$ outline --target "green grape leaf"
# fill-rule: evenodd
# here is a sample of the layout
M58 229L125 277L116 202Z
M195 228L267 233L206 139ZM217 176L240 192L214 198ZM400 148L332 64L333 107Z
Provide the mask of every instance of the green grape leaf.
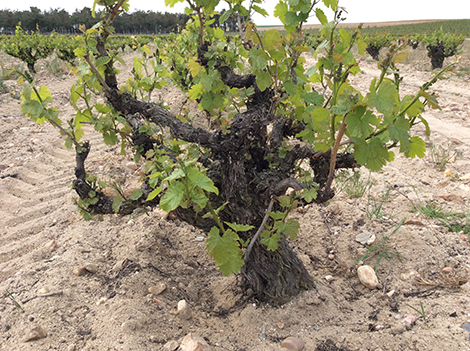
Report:
M317 17L321 24L324 25L328 23L328 20L324 12L324 11L319 8L318 7L315 11Z
M106 145L114 145L118 142L118 138L115 132L111 131L103 133L103 140Z
M226 226L227 225L236 232L245 232L255 228L251 225L246 225L234 223L225 222Z
M221 238L219 228L213 226L205 243L210 255L215 261L217 266L223 275L227 276L233 273L239 273L244 263L242 256L243 253L239 244L240 237L231 229L226 230Z
M289 10L285 16L285 28L289 33L295 30L295 29L298 25L300 22L299 16L294 12L290 12Z
M190 181L195 185L209 192L212 192L218 195L218 190L214 185L213 181L199 170L198 168L193 167L192 166L187 173L187 175Z
M366 111L368 107L364 106L357 106L353 111L346 116L347 132L350 137L364 138L368 137L372 133L374 129L371 125L376 126L380 120L370 111Z
M400 152L404 152L408 151L410 147L409 134L410 126L409 122L406 118L402 117L397 117L394 121L388 124L388 128L389 134L391 140L400 142ZM387 117L385 121L389 122Z
M180 2L184 2L184 0L165 0L165 6L174 7L174 5L175 5Z
M233 11L232 10L228 10L226 11L220 16L219 20L219 24L221 24L221 25L228 20L228 18L232 15Z
M23 115L27 116L33 120L35 122L39 124L43 124L45 119L44 116L45 111L43 106L39 101L33 100L25 100L21 105L21 110Z
M379 87L377 93L375 90L375 84L376 79L374 79L371 84L370 92L367 94L367 98L371 107L375 107L378 111L384 114L390 114L398 111L399 105L399 98L398 91L394 83L390 79L385 79Z
M197 194L191 197L191 201L195 204L198 205L201 210L205 208L209 199L208 198L208 197L203 194ZM198 210L197 208L196 212L200 212Z
M405 152L405 156L411 158L417 157L422 159L425 155L426 151L426 145L424 141L418 136L414 136L410 138L410 147L409 151Z
M323 0L323 2L326 6L331 8L335 12L338 7L338 0Z
M252 9L256 12L260 14L264 17L270 16L269 15L269 13L264 9L256 5L252 5Z
M358 39L356 43L359 55L364 56L367 48L367 43L362 39Z
M123 201L122 197L119 195L117 195L113 200L112 208L116 214L117 213L118 213L120 209L120 207Z
M305 201L309 203L313 201L313 200L317 198L317 191L315 188L312 188L308 189L304 189L301 195L301 198L305 200Z
M256 75L256 82L258 86L258 88L262 91L266 90L270 86L272 82L272 78L270 74L267 72L263 71L259 71Z
M161 189L162 190L160 186L156 188L148 195L148 196L146 200L146 201L150 201L152 200L161 193Z
M280 205L284 208L289 208L291 206L292 202L292 198L290 196L284 195L283 196L279 196L277 200L278 200Z
M354 145L354 156L356 160L359 164L363 165L369 169L375 171L379 171L386 163L391 161L394 159L394 155L381 141L378 137L372 137L369 142L361 141Z
M164 195L162 197L159 204L160 208L164 211L169 212L175 209L180 206L184 199L185 193L185 186L182 182L176 181L170 182L170 184Z
M264 44L266 51L270 51L282 45L283 40L278 30L276 29L273 29L266 31L264 35Z
M324 97L317 92L315 91L311 91L313 92L304 92L301 94L301 98L307 103L309 104L313 104L317 106L322 106L322 105L324 101Z
M427 101L427 104L433 109L437 109L442 110L442 109L439 104L436 97L433 95L431 95L422 90L419 90L419 94L424 97Z
M186 65L189 69L192 77L196 77L199 73L202 67L200 64L193 59L186 64Z
M290 240L295 240L298 235L300 226L300 224L297 220L293 218L289 218L284 224L282 232L284 234L290 238Z
M283 220L285 217L285 213L283 212L278 211L274 212L269 212L268 215L275 220Z
M271 231L263 231L260 235L261 239L261 241L260 239L261 244L266 245L268 250L273 251L277 250L278 246L278 243L280 239L280 235L276 233L275 233L271 235Z
M203 88L201 84L199 83L194 85L189 89L188 93L188 97L192 100L195 100L199 98L203 91Z
M406 114L410 117L415 117L421 114L424 110L424 105L421 101L417 100L410 106L411 102L414 100L414 96L410 95L406 95L402 100L401 102L402 110L406 108Z
M248 55L248 59L251 66L254 71L260 71L267 67L268 61L268 59L266 53L261 49L254 48L252 49L251 49Z
M136 189L131 193L130 198L132 200L136 200L140 198L143 194L141 190L142 189Z
M280 19L282 23L285 23L285 17L288 11L288 4L283 2L277 2L279 3L275 6L274 15L274 16Z

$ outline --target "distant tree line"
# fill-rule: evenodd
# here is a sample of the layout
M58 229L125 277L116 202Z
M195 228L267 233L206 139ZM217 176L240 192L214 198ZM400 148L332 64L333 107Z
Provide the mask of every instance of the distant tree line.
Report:
M79 32L78 27L83 24L89 29L101 19L99 11L93 19L91 8L85 7L80 10L75 10L71 15L66 11L62 9L51 9L48 11L42 11L36 7L30 7L30 11L22 11L0 10L0 33L14 33L16 27L20 22L23 29L29 31L34 31L38 25L41 33L49 33L54 31L61 34L71 34ZM163 34L177 31L180 28L184 28L189 16L182 14L166 13L139 10L132 13L124 13L113 22L117 33L122 34Z

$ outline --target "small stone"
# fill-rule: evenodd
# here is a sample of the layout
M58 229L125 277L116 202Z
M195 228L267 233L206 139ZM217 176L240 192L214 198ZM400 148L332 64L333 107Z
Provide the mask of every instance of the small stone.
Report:
M165 283L159 283L155 285L148 288L148 292L152 294L157 295L161 294L167 287Z
M57 250L58 249L58 245L56 241L57 240L52 240L46 244L45 245L44 247L50 252L53 252Z
M198 289L194 283L192 282L190 282L186 288L185 291L186 291L186 295L191 302L197 302L199 298L199 293Z
M328 259L333 260L335 259L335 255L333 254L329 254L328 257Z
M460 286L460 289L464 291L465 292L470 293L470 281L468 282L467 282L464 284Z
M395 290L392 290L387 293L386 294L387 296L391 298L395 293Z
M276 324L279 329L284 329L285 325L285 324L281 322L277 322Z
M46 331L43 327L39 326L37 326L33 328L27 333L25 340L25 342L36 340L38 340L46 337L47 336L47 332Z
M383 325L376 325L374 328L375 331L378 331L383 329L386 327Z
M409 330L415 323L417 319L414 315L408 315L404 320L404 324L406 328L407 329Z
M130 333L136 330L138 326L138 323L134 320L130 320L123 322L121 325L122 330L125 332Z
M137 166L135 162L129 162L127 163L126 164L126 168L130 169L131 170L136 170L137 168Z
M467 237L464 235L460 235L460 239L463 241L467 241Z
M188 320L192 318L192 313L191 308L187 302L185 301L187 300L180 300L178 303L177 307L177 311L178 315L181 319Z
M373 268L367 265L366 265L359 267L357 271L360 282L366 287L370 289L375 289L380 284Z
M460 180L465 181L470 180L470 173L468 173L466 174L461 177L460 176Z
M460 186L459 184L459 189L461 189L468 192L470 191L470 187L469 186L465 184L461 184Z
M295 337L288 337L282 341L281 346L291 351L301 351L303 350L305 346L304 342L300 339Z
M329 282L333 281L334 279L335 278L331 275L327 275L323 278Z
M49 293L49 289L48 289L44 287L42 288L37 291L38 295L41 295Z
M441 194L443 195L438 196L446 201L460 203L464 203L464 199L462 196L454 194Z
M202 236L197 236L195 240L199 242L203 242L205 238Z
M406 331L406 327L403 325L399 325L394 327L389 331L394 335L399 334L405 333L404 332Z
M90 273L96 273L98 271L98 267L97 265L92 263L89 263L84 266L84 268Z
M446 274L452 273L453 269L450 267L446 267L442 269L442 272Z
M407 273L402 273L400 276L401 280L405 281L413 279L419 276L419 273L416 271L413 270Z
M406 225L415 225L424 226L424 223L420 221L411 219L404 221L405 226Z
M372 244L375 240L376 238L374 233L368 232L364 232L359 234L358 234L355 239L358 242L364 245L368 245Z
M87 269L84 267L80 267L82 268L77 268L73 270L73 274L78 276L82 276L87 274L88 273L89 273Z
M191 334L193 333L188 333L183 339L180 346L181 351L212 351L212 350L208 343L201 337Z
M101 297L96 303L96 305L101 305L107 301L108 299L105 297Z
M175 340L169 340L163 347L163 351L174 351L179 347L179 343Z
M452 171L450 169L446 169L444 172L445 177L450 177L452 175Z

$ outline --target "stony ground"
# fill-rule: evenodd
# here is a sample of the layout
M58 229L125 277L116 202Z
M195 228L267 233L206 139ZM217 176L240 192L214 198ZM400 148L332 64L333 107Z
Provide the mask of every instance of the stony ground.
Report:
M0 350L170 350L189 333L203 337L214 351L282 351L281 341L288 337L300 338L305 344L305 350L460 350L470 350L469 332L461 328L470 320L469 243L470 104L469 45L466 41L464 58L456 73L435 84L433 91L437 93L443 109L425 113L432 130L426 158L409 160L400 157L381 172L372 173L360 168L356 178L342 174L336 183L339 194L325 206L309 206L294 213L301 223L300 237L292 244L316 281L316 288L300 295L285 305L277 307L243 299L235 277L223 277L215 268L205 249L204 233L184 223L163 219L158 211L135 217L110 216L84 223L73 202L76 196L69 186L74 177L74 153L65 149L61 136L50 125L36 125L21 115L18 88L12 80L4 81L9 91L0 95L0 299ZM117 179L126 187L134 185L141 169L129 158L121 160L118 148L104 146L97 135L89 133L92 148L87 169L101 176ZM53 75L43 61L39 70L39 82L49 86L64 119L71 118L72 111L68 104L68 92L75 79L71 74ZM404 93L414 91L432 76L424 48L418 48L402 66ZM371 291L358 281L357 270L361 263L376 266L379 286ZM366 91L371 78L378 73L376 63L365 58L362 73L353 79L354 85ZM462 227L451 231L440 220L414 210L418 205L445 214L449 222L456 221ZM161 93L162 98L176 109L183 97L173 88ZM190 319L183 319L176 313L178 301L185 299L193 313ZM374 234L376 238L369 251L355 239L361 233ZM25 341L32 333L48 335L38 340ZM11 67L15 61L3 56L4 67ZM464 213L464 217L453 217L448 214ZM446 162L439 170L436 161Z

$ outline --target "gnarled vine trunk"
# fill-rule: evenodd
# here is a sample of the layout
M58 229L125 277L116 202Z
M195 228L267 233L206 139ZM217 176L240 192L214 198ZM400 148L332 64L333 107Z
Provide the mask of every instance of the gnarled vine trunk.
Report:
M261 225L267 209L273 198L284 194L289 186L299 190L304 186L293 177L298 160L309 160L319 187L317 202L325 202L335 194L327 184L331 153L317 152L310 146L297 144L289 150L282 159L278 154L284 138L298 134L305 126L301 123L294 124L291 119L273 114L275 104L273 91L269 89L262 91L257 87L255 77L251 74L242 76L234 73L232 69L218 61L214 67L220 71L222 82L229 87L244 88L253 87L255 91L244 112L235 115L226 134L222 130L208 131L182 122L168 111L153 103L140 101L118 90L113 69L106 69L104 89L106 99L118 113L125 117L132 129L132 141L147 150L164 147L155 140L138 131L143 122L140 118L168 128L175 138L199 144L210 151L209 156L200 160L207 169L207 175L219 190L219 194L210 196L212 207L216 208L227 202L226 207L219 214L223 222L253 225L256 229L238 234L245 240L253 238L254 234ZM281 235L278 250L270 251L257 240L254 244L242 270L242 286L260 300L276 304L285 302L302 291L314 287L314 281L285 238ZM77 151L77 162L75 188L81 198L86 200L91 189L85 178L85 160L90 149L88 144L82 149ZM215 225L213 220L203 218L191 209L177 208L174 212L177 217L206 231ZM144 201L153 189L145 182L141 190L144 195L137 200L128 201L121 206L118 213L129 214L136 206L157 206L158 198L148 202ZM89 209L98 213L113 213L112 198L100 193L96 204L89 205ZM338 155L337 168L350 168L356 166L352 155ZM199 47L198 60L203 67L209 64L205 55L209 47L205 42ZM102 56L106 55L102 42L98 40L98 50ZM271 123L272 129L268 136L267 127Z

